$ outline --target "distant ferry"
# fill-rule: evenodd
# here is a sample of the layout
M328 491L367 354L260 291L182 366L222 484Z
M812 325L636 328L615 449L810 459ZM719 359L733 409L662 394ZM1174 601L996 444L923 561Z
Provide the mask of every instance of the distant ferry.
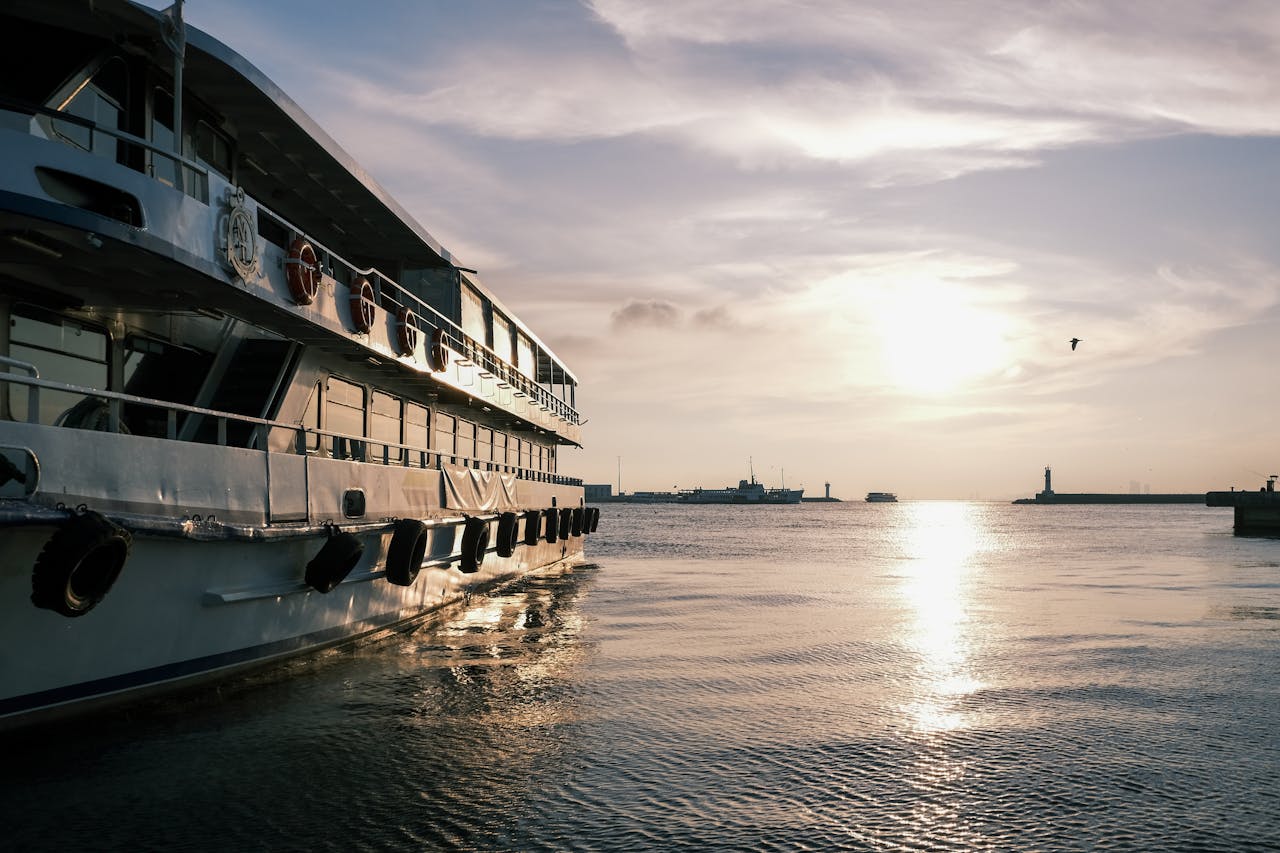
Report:
M682 503L718 504L799 504L803 496L803 489L789 490L784 487L769 489L755 479L752 468L750 479L740 480L737 487L726 487L722 489L709 489L697 488L678 492L676 500Z
M887 492L869 492L864 500L867 502L897 502L896 494Z

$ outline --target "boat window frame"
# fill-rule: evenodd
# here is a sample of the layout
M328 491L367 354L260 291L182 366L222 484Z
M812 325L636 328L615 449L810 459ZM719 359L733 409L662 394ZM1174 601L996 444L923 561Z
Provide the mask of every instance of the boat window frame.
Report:
M324 398L322 406L323 431L342 434L330 436L329 453L331 458L365 462L367 430L367 418L369 391L367 385L333 374L328 374L324 380ZM335 382L359 391L361 405L357 406L334 400L334 390L330 385ZM344 408L359 413L358 419L350 415L352 425L359 423L359 429L337 429L333 422L333 414L342 414Z
M371 387L367 396L368 418L367 435L371 444L379 448L374 458L388 464L398 464L402 461L404 452L402 448L394 445L403 444L404 424L404 400L399 396L375 387ZM376 411L378 398L385 398L395 409L394 416ZM384 426L395 425L394 436L379 434L378 425Z
M114 340L108 327L65 315L30 303L15 302L8 313L7 357L34 364L43 379L99 390L112 390ZM15 336L19 319L51 327L56 324L63 331L72 326L78 334L87 333L101 337L101 356L81 354L65 347L59 347L37 340L25 340ZM101 398L50 389L40 395L39 424L52 425L61 418L70 417L78 405L86 409L100 407L86 401L100 401ZM7 383L7 409L13 420L30 421L26 389L13 383ZM67 380L62 368L77 364L101 365L100 381ZM26 352L42 354L41 358L29 357ZM94 380L100 376L95 372Z
M117 133L128 132L129 91L131 87L133 70L127 57L112 48L99 53L74 74L46 101L45 106L77 119L91 122L93 126ZM110 132L102 134L101 139L107 140L103 147L112 146L110 155L104 150L97 150L99 136L81 124L54 116L41 114L34 117L34 122L49 139L53 139L85 152L119 163L125 162L122 149L124 143ZM87 119L69 108L86 89L92 89L94 95L110 103L117 111L116 123L111 126L100 124L96 117ZM124 72L123 100L119 102L101 87L94 83L95 78L114 61L120 63ZM85 145L59 128L59 121L86 131L89 135L89 146Z

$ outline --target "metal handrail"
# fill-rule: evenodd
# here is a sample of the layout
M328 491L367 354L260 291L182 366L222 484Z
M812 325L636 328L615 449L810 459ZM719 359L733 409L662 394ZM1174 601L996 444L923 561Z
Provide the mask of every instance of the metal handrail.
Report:
M0 96L0 109L31 115L39 115L82 127L89 131L91 141L93 133L101 133L165 158L190 170L206 181L206 196L207 190L208 168L199 162L177 154L132 134L98 124L92 120L74 114L40 105ZM195 196L184 189L187 195Z
M356 276L374 276L382 283L389 285L396 293L387 297L399 307L408 307L420 316L431 317L434 326L445 330L447 336L463 356L480 359L484 368L492 371L504 381L522 390L550 411L555 412L575 426L581 423L580 414L572 407L497 355L495 351L470 336L457 324L375 267L360 268L271 209L254 199L257 206L269 216L296 236L301 236L321 249L331 261L335 260ZM0 108L28 115L39 115L82 127L89 131L92 146L92 134L99 132L152 153L191 170L204 181L204 197L208 196L208 168L195 161L160 147L140 137L101 125L89 119L53 108L0 96ZM182 190L193 197L199 196L187 190L184 180Z
M482 367L492 371L507 383L522 390L550 411L555 411L572 424L579 425L581 416L575 409L497 355L492 349L467 334L462 327L375 267L360 268L270 208L254 199L259 209L296 237L300 237L312 244L329 259L331 278L335 260L353 276L375 277L381 285L387 285L396 293L384 295L398 307L407 307L416 315L426 317L435 328L444 330L447 339L459 353L468 358L482 358Z
M124 402L164 410L168 413L165 438L177 441L177 414L182 413L216 419L218 446L226 446L226 423L231 421L255 425L255 434L260 435L263 430L282 429L296 433L292 446L296 455L308 455L308 436L316 435L317 447L324 448L325 440L337 439L363 447L371 445L383 448L382 461L367 458L368 454L360 453L363 458L349 460L375 464L411 466L409 460L416 453L419 457L418 467L440 469L446 458L464 466L515 474L520 479L566 485L582 485L581 479L456 453L398 443L284 422L99 389L73 385L35 377L24 377L0 370L0 383L24 385L29 388L28 422L39 424L39 388L105 399L111 410L110 419L112 424L119 424L119 408ZM0 366L36 371L34 365L0 356ZM394 463L390 458L392 448L402 452ZM436 461L434 466L428 463L433 455ZM261 448L245 447L268 452L265 446Z

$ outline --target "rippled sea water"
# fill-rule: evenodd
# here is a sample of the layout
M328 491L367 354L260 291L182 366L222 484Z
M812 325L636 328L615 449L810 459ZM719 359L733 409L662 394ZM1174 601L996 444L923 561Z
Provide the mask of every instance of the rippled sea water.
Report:
M540 575L441 613L412 633L291 667L288 673L93 722L83 721L4 740L2 807L6 849L23 850L1273 850L1280 849L1280 540L1234 538L1229 511L1194 507L1036 507L956 502L855 503L764 508L605 505L585 564Z

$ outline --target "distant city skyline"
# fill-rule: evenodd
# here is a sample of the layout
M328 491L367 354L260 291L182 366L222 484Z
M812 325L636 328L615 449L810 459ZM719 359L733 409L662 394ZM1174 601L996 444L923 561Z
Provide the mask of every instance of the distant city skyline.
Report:
M187 0L186 19L254 62L557 351L579 378L586 449L562 452L562 469L591 483L616 483L619 456L626 490L728 485L746 476L749 457L761 482L832 494L850 500L881 489L909 498L1013 498L1035 493L1048 464L1061 491L1127 491L1132 482L1159 493L1258 487L1276 467L1280 400L1266 355L1279 327L1280 90L1270 84L1280 28L1273 4L899 2L700 0L668 6L630 0L579 2L375 2L318 8L312 3Z

